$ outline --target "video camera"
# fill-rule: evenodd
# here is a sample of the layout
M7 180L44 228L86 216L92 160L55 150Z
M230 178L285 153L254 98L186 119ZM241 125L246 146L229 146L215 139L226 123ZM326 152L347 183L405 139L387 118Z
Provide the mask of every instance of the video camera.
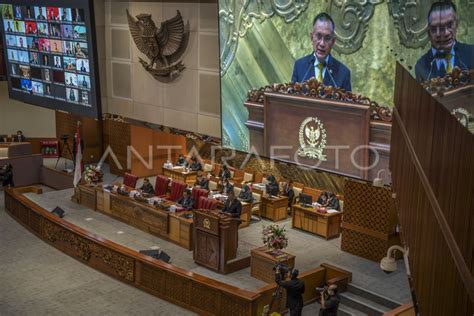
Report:
M283 262L278 262L274 265L273 269L275 272L280 274L282 280L283 278L283 281L286 277L288 273L291 269L292 268L289 268L287 264Z

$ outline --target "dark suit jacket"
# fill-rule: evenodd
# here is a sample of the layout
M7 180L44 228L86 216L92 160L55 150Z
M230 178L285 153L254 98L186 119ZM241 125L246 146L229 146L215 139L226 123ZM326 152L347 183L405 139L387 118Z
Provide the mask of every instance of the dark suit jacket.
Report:
M304 281L298 279L294 279L286 281L282 281L280 274L276 274L276 281L279 285L287 290L287 298L286 305L290 310L295 308L299 305L302 309L303 305L303 294L305 291L305 285Z
M323 85L329 85L339 87L344 89L347 91L351 91L351 87L350 70L343 64L334 58L330 54L325 74L323 80ZM301 58L295 61L291 82L301 82L309 79L315 77L314 60L314 55L312 52L311 54Z
M294 188L286 188L285 192L284 192L287 197L288 195L288 206L291 206L292 203L295 195L293 189Z
M176 202L179 204L186 210L189 210L193 208L193 201L192 197L189 197L185 199L186 198L182 197Z
M3 186L7 186L9 185L13 187L14 187L13 176L13 172L10 170L6 171L1 175L2 180L2 184Z
M203 189L209 190L209 180L205 178L202 178L200 182L197 178L195 185L197 185L201 187Z
M229 183L225 186L222 186L220 192L222 194L227 194L231 191L233 190L233 185Z
M238 197L241 200L245 202L252 202L253 198L252 193L250 190L245 191L243 190L242 189Z
M225 203L223 211L224 213L228 213L232 215L232 217L236 218L240 218L242 207L241 203L238 199L234 199L231 203L229 199Z
M279 192L279 185L276 183L270 183L266 185L266 193L271 195L273 196L277 196Z
M221 169L219 172L219 178L225 178L229 179L231 178L231 174L229 170L227 170Z
M190 166L189 168L193 171L198 171L202 170L202 166L200 162L196 161L197 162L193 162Z
M446 71L444 68L438 69L436 62L433 55L431 47L417 62L415 68L416 80L420 82L424 82L429 80L433 78L446 76ZM470 45L458 42L457 41L454 47L455 55L455 66L456 66L463 70L469 70L474 69L474 45Z
M144 183L140 189L144 193L150 194L154 194L155 192L155 191L152 184L150 183L149 182L146 186Z
M22 134L19 138L18 135L15 135L14 140L14 142L24 142L26 141L26 137L23 135Z

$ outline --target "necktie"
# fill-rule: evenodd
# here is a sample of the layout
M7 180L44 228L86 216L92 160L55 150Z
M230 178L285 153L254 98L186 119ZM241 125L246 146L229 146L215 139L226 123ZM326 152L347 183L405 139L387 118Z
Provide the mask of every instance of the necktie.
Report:
M452 54L447 54L446 56L447 70L446 68L447 74L449 74L453 71L452 62L451 63L452 58Z
M317 68L318 66L319 71L317 80L321 83L323 82L323 71L324 65L322 63L318 63Z

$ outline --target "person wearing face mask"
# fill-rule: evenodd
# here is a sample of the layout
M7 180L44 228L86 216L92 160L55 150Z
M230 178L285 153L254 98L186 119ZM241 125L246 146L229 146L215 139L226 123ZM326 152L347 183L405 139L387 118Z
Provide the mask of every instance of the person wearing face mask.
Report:
M303 82L313 77L327 86L332 86L337 88L341 88L347 91L351 91L351 87L350 70L343 64L337 60L330 54L336 40L334 20L326 13L319 13L313 21L313 28L310 36L314 51L310 54L297 60L294 65L291 82Z
M444 77L451 72L456 66L463 70L469 70L474 68L474 45L469 45L456 40L457 27L459 22L457 16L456 7L454 3L448 2L434 2L431 7L428 14L428 25L427 32L431 43L431 47L417 62L415 68L416 79L420 82L425 82L437 77Z

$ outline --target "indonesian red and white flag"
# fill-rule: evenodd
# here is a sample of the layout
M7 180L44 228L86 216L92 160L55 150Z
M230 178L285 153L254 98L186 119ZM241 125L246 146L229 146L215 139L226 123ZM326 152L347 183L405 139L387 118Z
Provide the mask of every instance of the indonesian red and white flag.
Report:
M73 181L74 187L77 187L82 177L83 169L83 160L82 158L83 156L81 144L80 126L78 123L77 128L77 130L76 149L75 166L74 179Z

